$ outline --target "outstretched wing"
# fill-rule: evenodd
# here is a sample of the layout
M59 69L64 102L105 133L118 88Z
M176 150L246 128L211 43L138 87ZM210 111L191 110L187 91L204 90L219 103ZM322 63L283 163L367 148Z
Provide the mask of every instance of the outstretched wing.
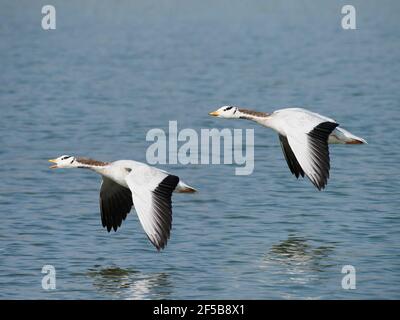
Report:
M282 149L283 152L288 165L293 175L294 174L298 179L300 175L304 178L304 172L297 160L288 142L288 139L284 136L280 134L279 133L279 137Z
M171 196L179 181L178 177L148 166L144 165L133 169L126 179L128 185L131 190L133 202L141 224L149 239L155 247L159 250L164 248L170 236L170 232L172 224L172 209Z
M288 163L289 167L296 177L303 172L307 175L311 182L320 190L325 188L329 177L330 161L328 143L328 138L331 133L338 125L337 123L330 122L322 122L317 125L310 131L306 133L302 132L290 132L287 136L287 143L283 141L284 147L284 153Z
M118 227L120 227L122 222L130 211L133 204L132 199L131 191L127 188L121 186L110 179L103 176L103 180L101 185L100 194L100 200L99 198L101 218L103 227L107 227L107 231L110 232L112 228L116 231Z

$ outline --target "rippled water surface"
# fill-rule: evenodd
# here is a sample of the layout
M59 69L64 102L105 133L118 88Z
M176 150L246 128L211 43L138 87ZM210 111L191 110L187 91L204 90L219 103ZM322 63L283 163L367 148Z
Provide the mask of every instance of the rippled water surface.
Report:
M357 30L344 31L340 25L342 0L318 4L314 1L145 1L84 1L52 1L57 11L57 30L41 30L41 1L2 1L0 16L0 298L61 299L87 298L114 299L244 298L249 299L400 298L399 184L400 30L398 1L352 1L357 10ZM178 130L185 128L255 128L255 169L251 176L235 176L233 165L161 165L200 190L196 195L173 195L174 217L172 235L165 251L158 253L144 235L135 213L131 213L118 232L107 233L101 226L98 204L99 176L84 170L49 170L47 160L63 154L86 156L101 160L134 159L146 162L146 133L153 128L168 130L168 120L178 120ZM226 103L266 112L286 106L302 106L334 118L344 127L368 140L368 146L331 146L331 177L326 191L318 192L307 179L297 181L288 170L275 133L246 121L233 121L211 118L206 113ZM56 267L57 289L52 291L43 290L41 268L47 263ZM342 290L342 266L351 264L356 268L356 290Z

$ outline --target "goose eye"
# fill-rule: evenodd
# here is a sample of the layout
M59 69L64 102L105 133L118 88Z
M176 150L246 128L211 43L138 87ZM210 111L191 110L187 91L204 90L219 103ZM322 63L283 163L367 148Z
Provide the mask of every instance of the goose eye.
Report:
M225 108L224 111L228 111L228 110L232 109L232 106Z
M70 158L70 156L66 156L62 158L60 159L63 160Z

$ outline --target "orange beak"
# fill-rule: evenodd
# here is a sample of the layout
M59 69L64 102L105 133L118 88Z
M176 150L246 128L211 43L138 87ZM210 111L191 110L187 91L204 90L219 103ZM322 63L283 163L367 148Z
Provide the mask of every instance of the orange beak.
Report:
M49 162L53 163L57 163L56 159L52 159L48 160ZM51 166L48 168L53 168L51 169L57 168L57 164Z
M209 112L209 115L212 116L219 116L219 112L217 111L212 111L214 112Z

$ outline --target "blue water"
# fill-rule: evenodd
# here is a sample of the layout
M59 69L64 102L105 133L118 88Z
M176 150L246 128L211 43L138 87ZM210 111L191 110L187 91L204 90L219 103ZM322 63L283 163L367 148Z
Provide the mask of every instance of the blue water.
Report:
M400 25L398 1L350 1L357 8L357 30L343 30L340 25L342 1L190 1L50 1L57 9L57 30L41 30L41 1L0 1L0 299L200 299L204 298L265 299L353 299L400 298L400 184L399 179ZM47 160L65 153L102 160L133 159L146 162L146 134L152 127L167 130L169 120L178 120L178 129L189 128L255 128L255 169L251 176L235 176L233 165L161 165L200 190L196 195L174 195L172 236L165 250L160 253L149 243L133 210L118 232L107 233L101 226L98 204L99 176L84 170L49 170ZM268 112L288 106L301 106L334 118L344 127L369 141L365 146L331 146L331 177L326 191L318 192L306 178L297 181L288 170L275 133L246 121L233 121L211 118L206 113L226 103ZM48 263L56 268L56 290L42 290L42 267ZM356 268L356 290L342 290L342 267L349 264Z

